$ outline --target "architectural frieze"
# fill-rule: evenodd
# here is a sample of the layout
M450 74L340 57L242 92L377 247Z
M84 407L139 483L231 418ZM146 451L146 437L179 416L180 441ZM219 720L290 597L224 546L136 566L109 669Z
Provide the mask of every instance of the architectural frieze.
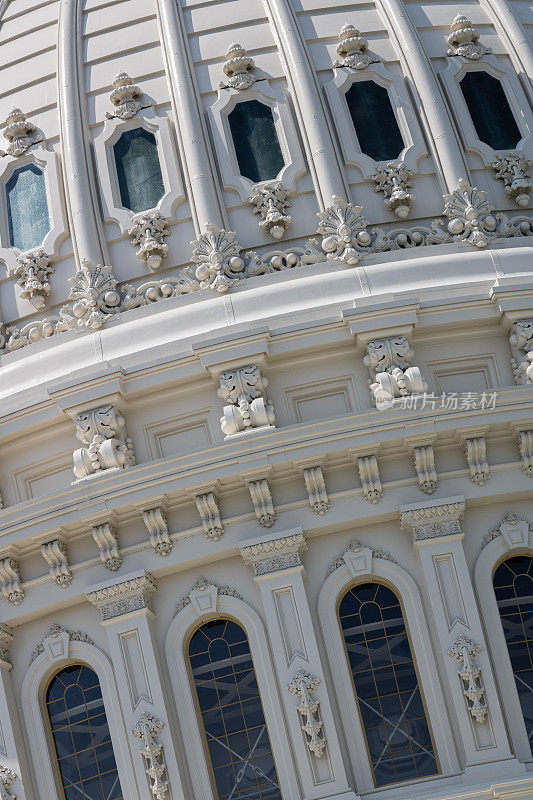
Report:
M107 621L139 610L150 610L150 599L156 588L155 580L148 572L143 572L110 584L96 587L85 594L89 602L101 609L102 621Z
M533 220L525 215L509 218L504 214L494 213L483 192L462 180L457 190L444 196L447 226L442 218L434 219L429 226L415 225L409 228L392 228L370 227L360 208L335 196L331 206L319 214L318 238L310 238L304 247L296 247L286 251L276 250L260 256L253 251L243 253L235 232L208 225L205 233L193 242L192 266L181 267L177 275L143 283L136 287L129 284L118 287L111 268L84 261L71 281L72 287L69 298L73 302L62 307L59 314L22 324L5 326L0 330L0 351L11 352L64 332L75 329L98 330L117 314L203 289L225 294L241 280L326 262L339 262L352 267L369 255L421 247L454 243L483 248L497 239L533 236Z

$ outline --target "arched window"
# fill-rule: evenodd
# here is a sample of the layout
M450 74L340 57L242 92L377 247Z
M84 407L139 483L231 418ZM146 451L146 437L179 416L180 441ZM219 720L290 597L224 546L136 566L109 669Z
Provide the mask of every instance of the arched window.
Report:
M33 164L29 164L14 171L6 184L6 193L9 236L10 245L23 251L40 246L50 229L50 224L47 201L45 181L43 171Z
M227 619L220 619L205 623L192 636L189 647L189 657L217 794L219 800L281 800L278 778L247 637L243 629L236 623Z
M237 158L240 174L248 178L255 183L276 178L285 165L274 121L272 109L268 106L256 100L237 103L228 116L228 120Z
M533 592L533 558L526 555L516 555L501 563L494 573L493 584L501 619L529 741L533 751Z
M359 144L362 152L377 161L395 159L399 156L405 145L390 99L387 89L373 81L355 81L345 95Z
M65 668L55 674L50 683L46 695L46 703L65 800L122 800L122 794L98 677L88 666L77 664Z
M522 137L501 83L498 79L484 71L468 71L460 81L460 86L474 126L479 139L496 150L514 148Z
M163 196L165 192L158 152L157 142L154 134L139 127L124 132L113 147L122 206L136 213L156 207Z
M386 586L376 583L365 583L352 588L344 595L339 608L339 617L374 778L377 786L431 775L438 772L438 766L401 607L397 596Z

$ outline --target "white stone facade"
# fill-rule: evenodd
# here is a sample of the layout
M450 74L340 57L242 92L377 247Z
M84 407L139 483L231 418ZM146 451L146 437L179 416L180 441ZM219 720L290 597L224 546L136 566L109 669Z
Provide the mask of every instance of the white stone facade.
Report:
M49 681L66 665L86 663L99 678L123 797L132 800L218 800L187 655L190 638L201 624L226 617L242 626L248 638L283 800L532 800L533 756L492 583L494 571L509 556L533 554L533 216L530 200L533 162L533 13L519 0L444 2L321 0L7 0L0 7L0 119L5 120L0 165L0 306L0 800L65 800L44 702ZM438 767L437 774L377 786L337 613L346 591L365 583L387 585L400 600ZM259 183L241 174L228 120L238 103L250 100L269 106L284 163L278 175ZM361 149L344 95L360 81L373 81L387 91L405 147L397 158L377 162ZM157 206L136 212L124 206L113 150L123 134L140 128L157 143L163 189ZM484 71L501 83L520 136L514 148L495 149L479 138L458 83L470 72ZM37 248L13 245L5 190L19 168L29 165L43 171L50 228Z

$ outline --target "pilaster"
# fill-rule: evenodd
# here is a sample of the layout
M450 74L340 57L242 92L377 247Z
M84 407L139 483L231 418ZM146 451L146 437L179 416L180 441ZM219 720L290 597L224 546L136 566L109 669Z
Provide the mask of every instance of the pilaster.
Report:
M18 800L33 800L34 797L26 754L26 749L22 734L12 680L12 664L8 649L13 639L13 633L7 625L0 623L0 797L9 800L14 797Z
M154 795L161 800L177 800L189 796L183 763L177 754L183 749L177 739L178 734L170 718L163 683L160 663L152 624L154 616L150 608L150 599L156 589L155 579L147 572L141 570L92 587L86 592L87 600L100 609L102 625L106 628L111 656L117 681L120 703L133 754L135 772L142 800L153 800Z
M308 547L301 528L291 530L241 542L240 549L244 561L254 568L254 580L259 587L279 685L281 689L286 718L298 768L303 794L306 798L320 798L334 795L354 799L355 795L349 788L327 686L321 662L310 609L304 583L305 571L300 554Z
M463 546L464 535L460 522L465 510L465 497L452 497L441 500L402 506L400 510L401 527L411 535L414 549L420 563L425 585L428 611L433 616L433 625L440 650L440 662L447 680L454 716L452 726L461 737L466 771L476 771L485 764L484 773L501 774L501 770L519 772L521 768L511 755L486 643ZM508 765L502 765L502 761L508 761Z

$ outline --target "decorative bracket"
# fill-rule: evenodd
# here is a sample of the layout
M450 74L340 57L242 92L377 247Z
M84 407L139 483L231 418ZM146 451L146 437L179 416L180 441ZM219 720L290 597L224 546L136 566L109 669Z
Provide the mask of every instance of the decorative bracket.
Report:
M482 672L481 668L475 666L475 657L481 653L482 648L464 635L460 634L448 652L449 656L461 665L458 674L465 687L463 691L470 714L479 724L484 724L488 711L485 699L485 689L483 685Z
M303 474L306 488L308 495L310 508L315 513L319 515L324 515L330 508L330 503L327 492L322 466L318 465L313 467L303 468Z
M62 588L66 588L72 583L72 572L70 571L66 545L60 538L41 544L41 552L49 567L50 575L58 587Z
M103 523L92 528L92 535L99 549L100 554L100 558L104 566L111 571L117 571L122 564L122 558L120 554L115 527L110 523Z
M195 499L197 508L201 518L202 524L206 537L212 541L217 541L221 539L224 533L224 528L221 519L216 496L212 491L208 493L196 496Z
M165 800L169 791L168 782L162 778L167 770L163 752L163 745L156 741L165 724L153 715L145 712L141 716L132 732L133 736L144 744L141 751L145 764L145 771L149 778L151 792L157 800Z
M143 519L150 535L150 543L156 554L160 556L165 557L169 555L172 549L173 544L170 538L168 528L165 512L160 506L143 512Z
M375 504L379 502L383 496L382 486L379 474L379 466L375 455L357 456L357 464L360 478L362 485L365 498L370 503Z
M433 445L413 446L412 451L420 489L426 494L430 494L434 493L437 487L438 478L435 466Z
M490 477L490 471L486 455L486 444L484 436L464 438L464 444L466 460L470 471L470 476L473 483L479 486L485 485L488 481Z
M113 405L107 405L78 413L76 419L76 437L85 446L73 452L73 470L77 479L82 479L101 471L109 469L124 469L135 464L132 440L127 436L125 422L117 407Z
M305 735L308 747L316 758L322 757L326 746L326 740L322 733L323 723L319 718L320 702L311 698L320 684L320 678L311 675L300 668L293 677L287 688L289 692L301 701L295 708L303 721L301 728Z
M0 589L4 598L13 605L20 605L24 598L25 593L22 587L19 565L18 561L12 557L8 557L0 560Z
M276 522L276 515L268 482L266 478L257 480L253 480L248 483L249 490L257 520L262 527L269 528Z
M516 321L512 326L509 339L512 356L511 362L516 383L519 385L525 385L533 383L533 319L524 319Z
M407 337L402 335L382 339L369 341L366 344L367 353L364 357L363 362L368 368L371 377L369 384L371 393L377 408L382 409L390 408L396 398L427 392L427 383L423 378L419 368L415 366L410 366L414 354L409 345Z
M516 441L522 460L524 474L533 479L533 430L519 431Z

